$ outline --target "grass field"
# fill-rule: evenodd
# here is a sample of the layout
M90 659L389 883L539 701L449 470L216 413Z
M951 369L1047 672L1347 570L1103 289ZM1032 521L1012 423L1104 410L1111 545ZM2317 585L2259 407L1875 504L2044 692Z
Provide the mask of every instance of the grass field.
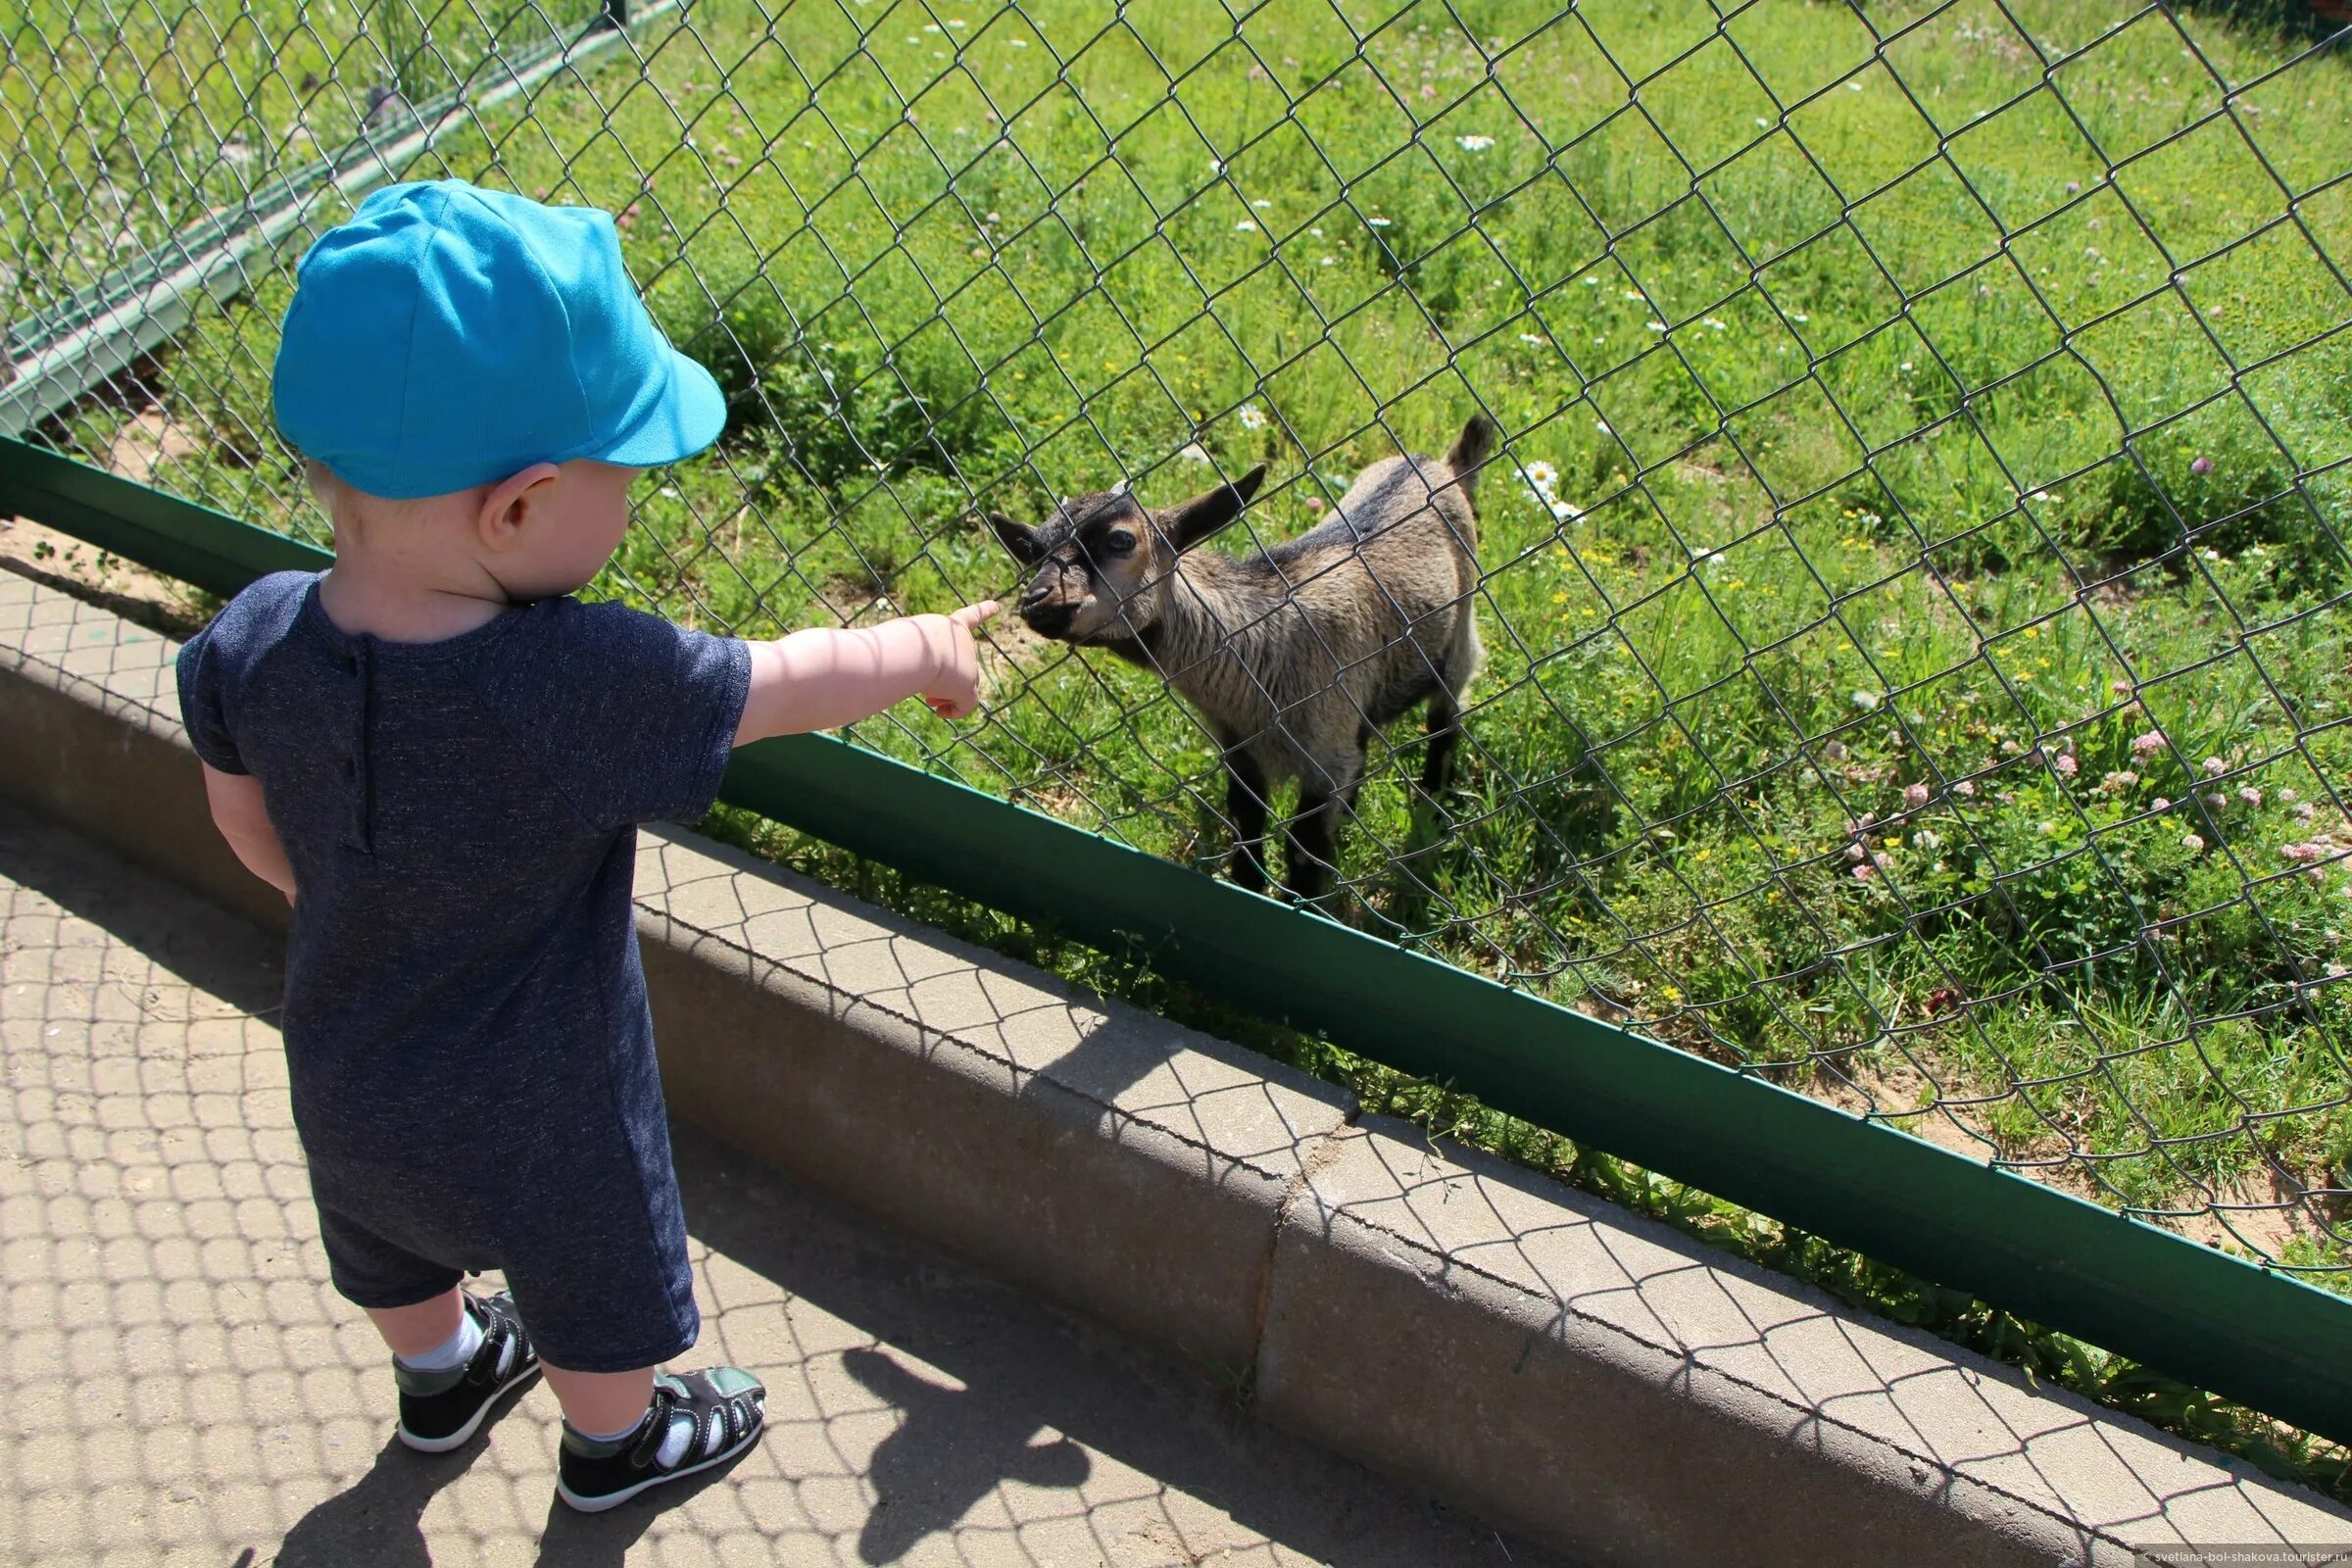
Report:
M1285 538L1397 443L1434 451L1479 407L1511 435L1482 492L1485 643L1450 837L1415 821L1412 747L1381 759L1345 847L1355 919L1460 963L1587 1007L2342 1287L2352 1159L2345 713L2352 481L2352 55L2218 9L2034 0L1947 4L1651 3L1389 5L1275 0L1238 24L1214 3L964 5L702 2L647 53L445 141L426 168L622 212L628 257L669 330L717 368L737 415L719 453L646 481L637 531L605 587L692 621L749 632L945 606L1012 585L975 507L1035 516L1054 497L1129 478L1148 499L1174 498L1262 459L1273 475L1246 527ZM1218 864L1222 785L1206 735L1149 674L1004 634L991 714L963 729L898 714L858 738L1165 856ZM268 417L267 368L290 270L193 331L147 378L177 439L140 455L158 482L274 526L317 529ZM142 439L132 397L79 410L50 435L103 459Z

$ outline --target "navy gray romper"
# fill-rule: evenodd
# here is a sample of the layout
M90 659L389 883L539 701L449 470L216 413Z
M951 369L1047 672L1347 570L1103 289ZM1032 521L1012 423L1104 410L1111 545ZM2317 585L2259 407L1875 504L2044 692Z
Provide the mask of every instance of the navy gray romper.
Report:
M341 633L321 611L315 574L279 573L249 586L179 656L183 717L198 755L215 769L256 775L297 881L282 1017L292 1100L336 1289L361 1306L410 1305L450 1289L465 1271L501 1268L544 1358L570 1370L610 1373L652 1365L690 1348L699 1330L631 906L636 823L699 817L712 805L749 689L748 649L625 608L559 598L508 610L477 630L434 644L400 644Z

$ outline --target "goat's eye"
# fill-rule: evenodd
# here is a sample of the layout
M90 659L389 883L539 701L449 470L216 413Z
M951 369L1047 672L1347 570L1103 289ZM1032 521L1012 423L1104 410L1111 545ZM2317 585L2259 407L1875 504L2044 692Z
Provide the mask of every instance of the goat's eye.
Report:
M1108 534L1104 539L1102 545L1102 553L1111 557L1122 557L1132 553L1136 545L1135 536L1130 532L1119 531Z

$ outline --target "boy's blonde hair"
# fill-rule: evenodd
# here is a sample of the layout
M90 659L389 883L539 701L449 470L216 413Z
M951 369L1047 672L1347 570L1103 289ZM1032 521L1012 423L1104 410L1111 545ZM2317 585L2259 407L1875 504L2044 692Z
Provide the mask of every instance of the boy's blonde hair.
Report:
M345 480L322 462L305 458L303 465L305 485L315 502L327 514L339 536L347 531L355 538L378 523L406 520L443 498L430 497L419 500L396 500L368 494Z

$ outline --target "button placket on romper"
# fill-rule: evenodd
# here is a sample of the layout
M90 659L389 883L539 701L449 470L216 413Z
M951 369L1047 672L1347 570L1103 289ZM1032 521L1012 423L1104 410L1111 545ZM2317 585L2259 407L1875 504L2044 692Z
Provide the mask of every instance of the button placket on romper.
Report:
M372 769L369 757L372 694L370 640L361 636L337 657L337 665L351 687L346 696L348 714L342 769L348 799L344 846L363 854L372 855Z

